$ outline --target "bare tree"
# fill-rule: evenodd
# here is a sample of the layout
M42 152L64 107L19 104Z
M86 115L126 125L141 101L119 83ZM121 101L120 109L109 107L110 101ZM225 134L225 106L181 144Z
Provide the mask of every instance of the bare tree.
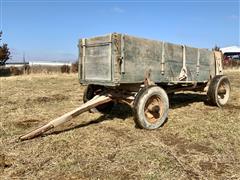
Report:
M76 61L73 63L72 62L71 68L73 73L77 73L78 72L78 68L79 64L78 60Z
M215 45L213 49L212 50L216 51L220 51L220 47L216 45Z
M4 44L0 44L0 66L5 65L6 61L10 59L10 51L7 44L3 43ZM0 33L0 43L2 39L1 40L2 34L2 30Z

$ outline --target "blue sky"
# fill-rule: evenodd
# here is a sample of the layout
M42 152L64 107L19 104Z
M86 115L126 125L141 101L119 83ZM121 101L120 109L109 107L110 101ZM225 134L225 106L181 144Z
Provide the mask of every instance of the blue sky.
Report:
M184 44L196 47L211 48L216 44L221 47L236 45L240 45L239 29L239 13L240 9L239 4L239 0L194 0L179 1L175 0L135 1L79 1L75 0L69 1L45 0L41 1L37 0L2 0L1 5L1 28L3 32L3 41L9 44L12 52L12 61L22 60L23 52L25 52L27 60L32 60L73 61L77 59L78 53L77 44L79 39L83 37L87 37L116 32L126 33L131 35L181 44Z

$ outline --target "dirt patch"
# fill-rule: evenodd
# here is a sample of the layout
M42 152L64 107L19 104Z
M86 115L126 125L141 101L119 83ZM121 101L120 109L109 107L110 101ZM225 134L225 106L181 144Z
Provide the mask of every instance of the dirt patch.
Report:
M196 143L192 143L194 144L189 144L187 148L187 149L191 150L195 150L195 151L210 155L213 154L214 150L207 146Z
M202 171L210 171L214 174L216 175L214 176L218 176L218 177L223 174L226 173L229 167L230 166L225 163L213 162L205 161L201 161L200 160L199 165Z
M70 99L68 98L70 97L60 94L53 94L55 95L47 96L43 96L37 97L33 99L29 98L27 98L26 102L29 103L33 102L34 103L44 103L58 101L56 102L66 100Z
M43 103L52 101L53 99L50 97L45 96L41 97L37 97L34 101L39 103Z
M0 172L4 170L6 168L10 168L8 167L12 166L12 163L11 163L9 158L4 154L0 154Z
M186 139L178 137L175 135L172 135L168 136L163 136L161 139L167 146L174 147L177 149L177 153L180 154L187 154L186 146L189 142Z
M177 148L176 149L178 154L186 154L190 151L195 150L195 151L210 155L213 154L214 150L209 147L208 146L196 143L193 143L189 140L185 139L181 137L179 137L172 135L173 136L168 136L162 137L163 143L169 146Z
M186 139L178 137L175 135L171 135L169 136L163 136L162 139L165 144L169 146L173 146L177 145L182 144L184 145L188 143Z
M19 128L23 129L24 128L29 128L33 126L35 126L40 122L42 121L35 119L26 119L26 120L14 122L14 125Z
M10 100L5 103L8 105L13 105L17 103L16 101L12 101Z
M61 94L55 94L51 96L53 100L60 101L69 99L69 97Z
M236 110L240 110L240 105L228 104L227 103L224 107L224 109Z

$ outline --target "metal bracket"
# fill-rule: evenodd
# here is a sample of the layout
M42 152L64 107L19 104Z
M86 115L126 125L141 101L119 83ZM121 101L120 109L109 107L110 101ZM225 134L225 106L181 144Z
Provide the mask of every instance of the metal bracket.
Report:
M184 45L182 45L183 49L183 63L182 61L183 65L183 66L180 73L179 78L180 81L185 80L187 80L188 77L187 76L186 59L186 46Z
M166 42L162 42L162 53L161 66L161 74L164 75L165 71L165 45L164 47L165 43Z
M200 61L200 52L198 48L197 51L198 49L197 56L197 62L196 71L197 77L199 75Z
M88 47L95 47L102 46L106 46L112 43L113 42L104 42L102 43L98 43L88 44L87 45L85 44L81 46Z
M124 74L125 72L125 68L124 53L124 35L121 35L121 73Z
M146 87L151 85L155 85L155 84L153 81L152 82L150 78L151 74L151 69L149 69L145 71L144 83L144 87L145 85Z
M86 49L86 40L84 37L82 40L82 63L81 61L82 67L82 79L85 79L85 75L84 77L85 73L85 63Z

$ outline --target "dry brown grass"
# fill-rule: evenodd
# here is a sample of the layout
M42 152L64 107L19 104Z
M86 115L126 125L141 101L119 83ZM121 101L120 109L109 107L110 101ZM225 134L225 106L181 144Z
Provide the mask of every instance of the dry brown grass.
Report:
M232 85L232 92L231 99L228 105L222 109L205 105L206 98L204 94L187 94L179 93L171 99L171 108L168 121L160 130L150 131L142 130L135 127L131 110L126 107L117 107L108 115L85 113L81 115L74 120L48 133L44 136L29 141L19 142L13 142L17 137L40 125L73 109L82 103L82 94L83 88L78 84L77 75L68 74L35 75L1 78L1 88L0 105L1 109L0 130L0 179L24 178L31 179L84 179L89 178L98 179L183 179L190 178L213 179L240 178L240 95L240 71L228 72Z

